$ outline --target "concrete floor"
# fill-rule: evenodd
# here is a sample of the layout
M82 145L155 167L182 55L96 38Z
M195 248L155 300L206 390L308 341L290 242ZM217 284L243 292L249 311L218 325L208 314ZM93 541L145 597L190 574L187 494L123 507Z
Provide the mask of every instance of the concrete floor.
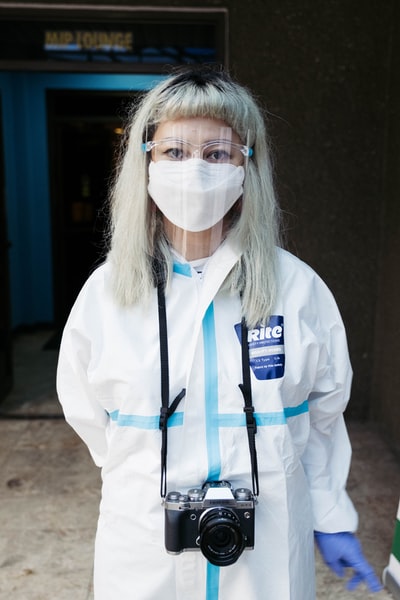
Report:
M0 406L2 417L0 421L0 517L2 534L0 540L0 600L88 600L92 598L92 568L93 546L99 499L100 475L83 444L63 420L54 389L54 379L57 351L41 349L52 333L48 331L34 331L16 337L14 348L15 384L13 391ZM400 492L400 466L374 425L349 422L348 426L353 446L353 460L348 488L360 515L359 535L366 555L380 576L389 559ZM386 589L371 596L363 586L354 592L345 591L343 580L337 579L322 563L317 552L317 600L387 600L393 598Z

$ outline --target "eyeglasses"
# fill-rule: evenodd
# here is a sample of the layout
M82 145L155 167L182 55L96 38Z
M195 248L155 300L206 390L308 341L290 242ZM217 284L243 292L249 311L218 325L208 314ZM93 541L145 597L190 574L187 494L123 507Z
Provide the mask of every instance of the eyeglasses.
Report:
M184 140L172 138L168 138L157 141L149 141L142 144L143 151L148 152L153 152L152 156L155 161L163 160L174 161L183 161L195 157L200 158L210 163L230 163L235 165L239 165L243 163L243 157L250 158L253 154L253 149L245 145L237 144L233 143L228 140L213 140L197 145Z

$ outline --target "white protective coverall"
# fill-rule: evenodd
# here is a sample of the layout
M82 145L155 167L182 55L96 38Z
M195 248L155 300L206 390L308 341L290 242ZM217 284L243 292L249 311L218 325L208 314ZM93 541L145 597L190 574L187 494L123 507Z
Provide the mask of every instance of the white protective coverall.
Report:
M249 331L252 390L258 430L256 436L260 482L259 501L255 509L255 550L245 550L234 565L219 567L209 564L199 550L170 556L164 548L164 510L160 497L160 455L161 435L159 430L160 380L159 336L156 290L149 306L117 307L110 289L111 264L106 263L92 274L78 297L64 331L58 369L58 392L67 420L86 443L97 465L102 467L103 485L95 552L95 600L311 600L315 599L313 528L322 532L355 531L357 515L345 489L351 452L342 414L350 394L351 370L343 324L331 292L311 268L284 250L278 250L281 291L269 326ZM202 279L187 263L175 263L172 285L166 296L169 350L170 393L171 400L185 387L187 394L170 419L168 430L168 490L186 491L210 479L231 481L233 487L251 487L250 461L242 394L238 386L242 381L241 350L237 329L241 319L240 299L218 290L240 255L226 241L209 260Z

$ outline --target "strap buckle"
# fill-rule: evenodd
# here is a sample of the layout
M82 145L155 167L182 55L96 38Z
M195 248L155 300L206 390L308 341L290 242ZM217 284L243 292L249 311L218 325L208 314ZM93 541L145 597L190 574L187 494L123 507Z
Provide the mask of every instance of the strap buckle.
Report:
M167 422L170 415L169 414L169 407L160 406L160 410L159 427L159 429L163 431L165 430L167 426Z
M249 430L250 428L254 431L254 435L257 431L257 426L256 421L254 417L254 407L252 406L245 406L244 405L243 410L246 416L246 425Z

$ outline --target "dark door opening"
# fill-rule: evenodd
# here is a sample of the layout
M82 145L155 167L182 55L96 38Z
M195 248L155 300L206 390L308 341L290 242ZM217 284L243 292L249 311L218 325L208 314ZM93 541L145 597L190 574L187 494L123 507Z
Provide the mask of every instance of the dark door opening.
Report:
M87 277L104 259L104 235L107 222L106 200L113 171L115 158L120 142L126 106L133 96L122 92L79 91L74 90L53 90L47 92L52 218L54 278L54 303L56 326L62 327L73 303Z

